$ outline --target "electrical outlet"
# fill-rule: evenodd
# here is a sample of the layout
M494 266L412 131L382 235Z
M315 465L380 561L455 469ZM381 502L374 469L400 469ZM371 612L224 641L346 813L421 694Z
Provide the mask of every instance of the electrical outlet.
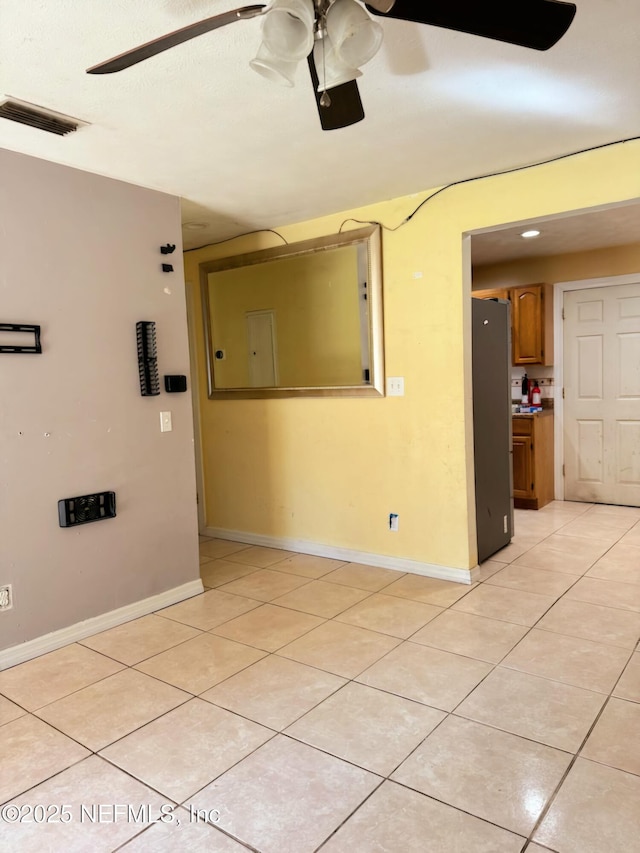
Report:
M389 513L389 530L396 533L399 529L399 518L398 514L394 513Z
M12 609L13 605L12 585L8 584L0 586L0 612Z
M404 377L387 377L387 396L404 396Z

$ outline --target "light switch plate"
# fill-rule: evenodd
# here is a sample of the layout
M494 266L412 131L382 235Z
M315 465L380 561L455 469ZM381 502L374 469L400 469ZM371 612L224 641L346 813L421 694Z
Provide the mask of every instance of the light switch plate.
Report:
M404 396L404 377L387 377L386 384L387 396Z
M172 431L172 415L170 411L160 412L160 426L161 432L167 432Z

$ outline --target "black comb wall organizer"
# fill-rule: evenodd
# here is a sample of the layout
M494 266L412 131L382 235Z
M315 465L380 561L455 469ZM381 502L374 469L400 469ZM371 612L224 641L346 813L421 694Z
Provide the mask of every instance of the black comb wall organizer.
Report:
M62 499L58 503L59 526L64 528L115 517L116 513L116 496L114 491L109 491L72 498Z
M160 382L157 365L156 323L151 321L140 321L136 325L138 360L141 396L155 396L160 394Z

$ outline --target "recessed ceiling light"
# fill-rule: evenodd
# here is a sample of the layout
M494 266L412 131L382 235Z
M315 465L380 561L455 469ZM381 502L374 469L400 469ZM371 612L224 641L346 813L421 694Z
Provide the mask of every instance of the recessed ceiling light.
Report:
M528 239L534 238L539 236L541 232L537 230L529 230L521 233L521 237Z
M185 223L184 228L190 230L202 230L207 227L207 223L197 222L192 222L188 223Z

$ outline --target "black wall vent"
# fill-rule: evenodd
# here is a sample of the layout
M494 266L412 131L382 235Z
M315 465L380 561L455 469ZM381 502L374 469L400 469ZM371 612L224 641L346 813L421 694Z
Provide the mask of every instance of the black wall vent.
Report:
M77 130L81 122L27 103L11 99L7 99L0 104L0 117L51 133L62 136Z

